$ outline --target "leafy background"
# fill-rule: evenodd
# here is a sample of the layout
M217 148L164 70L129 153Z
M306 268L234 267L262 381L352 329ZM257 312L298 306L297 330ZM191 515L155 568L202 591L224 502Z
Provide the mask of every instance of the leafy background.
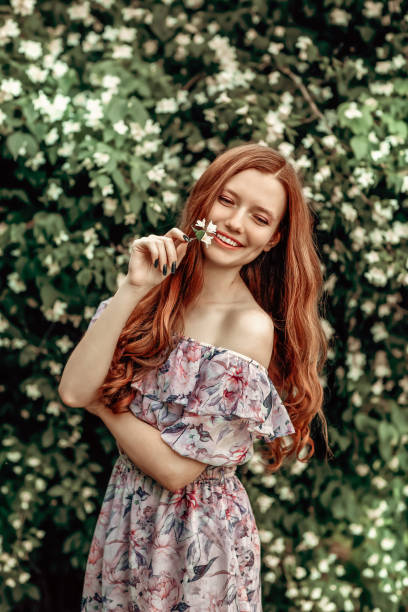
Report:
M264 611L400 611L408 609L407 533L407 493L408 389L406 336L408 160L407 2L343 0L265 1L145 0L139 3L108 0L75 2L14 0L0 3L0 142L2 162L0 240L2 381L0 407L2 424L1 467L0 607L6 611L73 611L79 609L84 566L97 515L116 452L109 432L84 410L64 408L56 392L61 372L71 350L83 334L98 303L115 292L127 268L129 240L147 233L162 233L172 226L192 184L224 147L254 140L278 149L292 161L305 181L305 193L316 214L316 230L325 278L326 309L321 318L332 345L324 378L329 435L334 457L328 464L317 455L308 466L296 460L274 475L266 475L258 451L239 474L250 495L262 541Z

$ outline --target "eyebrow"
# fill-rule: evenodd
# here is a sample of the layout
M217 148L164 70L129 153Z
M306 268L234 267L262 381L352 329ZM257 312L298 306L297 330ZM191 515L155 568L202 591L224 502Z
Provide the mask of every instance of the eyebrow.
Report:
M275 217L272 212L267 209L259 204L255 204L256 208L257 208L265 212L271 219L275 220ZM233 195L240 200L241 199L239 195L233 189L226 187L224 189L229 192Z

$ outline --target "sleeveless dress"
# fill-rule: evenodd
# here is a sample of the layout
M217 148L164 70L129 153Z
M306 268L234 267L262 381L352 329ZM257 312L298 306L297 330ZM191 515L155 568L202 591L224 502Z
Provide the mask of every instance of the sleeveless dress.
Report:
M131 384L137 393L129 407L134 415L159 429L163 441L179 454L209 464L197 479L175 492L168 490L136 467L121 449L112 471L95 529L87 562L81 606L81 611L183 612L262 612L260 572L260 539L247 492L235 473L236 467L249 461L253 455L253 439L272 440L276 437L294 433L295 429L266 369L259 363L240 353L181 336L163 365L147 374L141 382ZM90 323L94 322L109 302L109 298L100 304Z

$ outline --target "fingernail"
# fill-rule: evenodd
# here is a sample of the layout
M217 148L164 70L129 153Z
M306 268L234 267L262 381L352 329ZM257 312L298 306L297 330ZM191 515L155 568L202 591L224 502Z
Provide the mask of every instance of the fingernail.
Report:
M160 258L157 258L154 263L154 267L158 268L156 267L158 267L159 259Z
M171 273L174 274L176 270L176 262L173 262L171 268Z
M186 242L189 242L190 240L190 238L186 235L184 233L183 237Z
M163 275L165 276L167 273L167 267L166 263L163 267Z

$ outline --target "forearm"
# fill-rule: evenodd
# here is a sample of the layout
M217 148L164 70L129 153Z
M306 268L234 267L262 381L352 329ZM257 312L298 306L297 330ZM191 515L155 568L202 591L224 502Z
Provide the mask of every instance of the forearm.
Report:
M104 311L87 331L70 356L64 369L58 389L61 398L67 405L75 407L84 406L94 399L97 391L107 375L120 334L134 308L140 300L149 291L148 287L139 288L122 285L114 295Z
M133 415L131 412L116 414L106 408L100 408L98 415L115 438L120 447L137 467L167 489L174 491L192 481L205 469L206 465L189 458L183 457L174 451L161 439L159 430Z

